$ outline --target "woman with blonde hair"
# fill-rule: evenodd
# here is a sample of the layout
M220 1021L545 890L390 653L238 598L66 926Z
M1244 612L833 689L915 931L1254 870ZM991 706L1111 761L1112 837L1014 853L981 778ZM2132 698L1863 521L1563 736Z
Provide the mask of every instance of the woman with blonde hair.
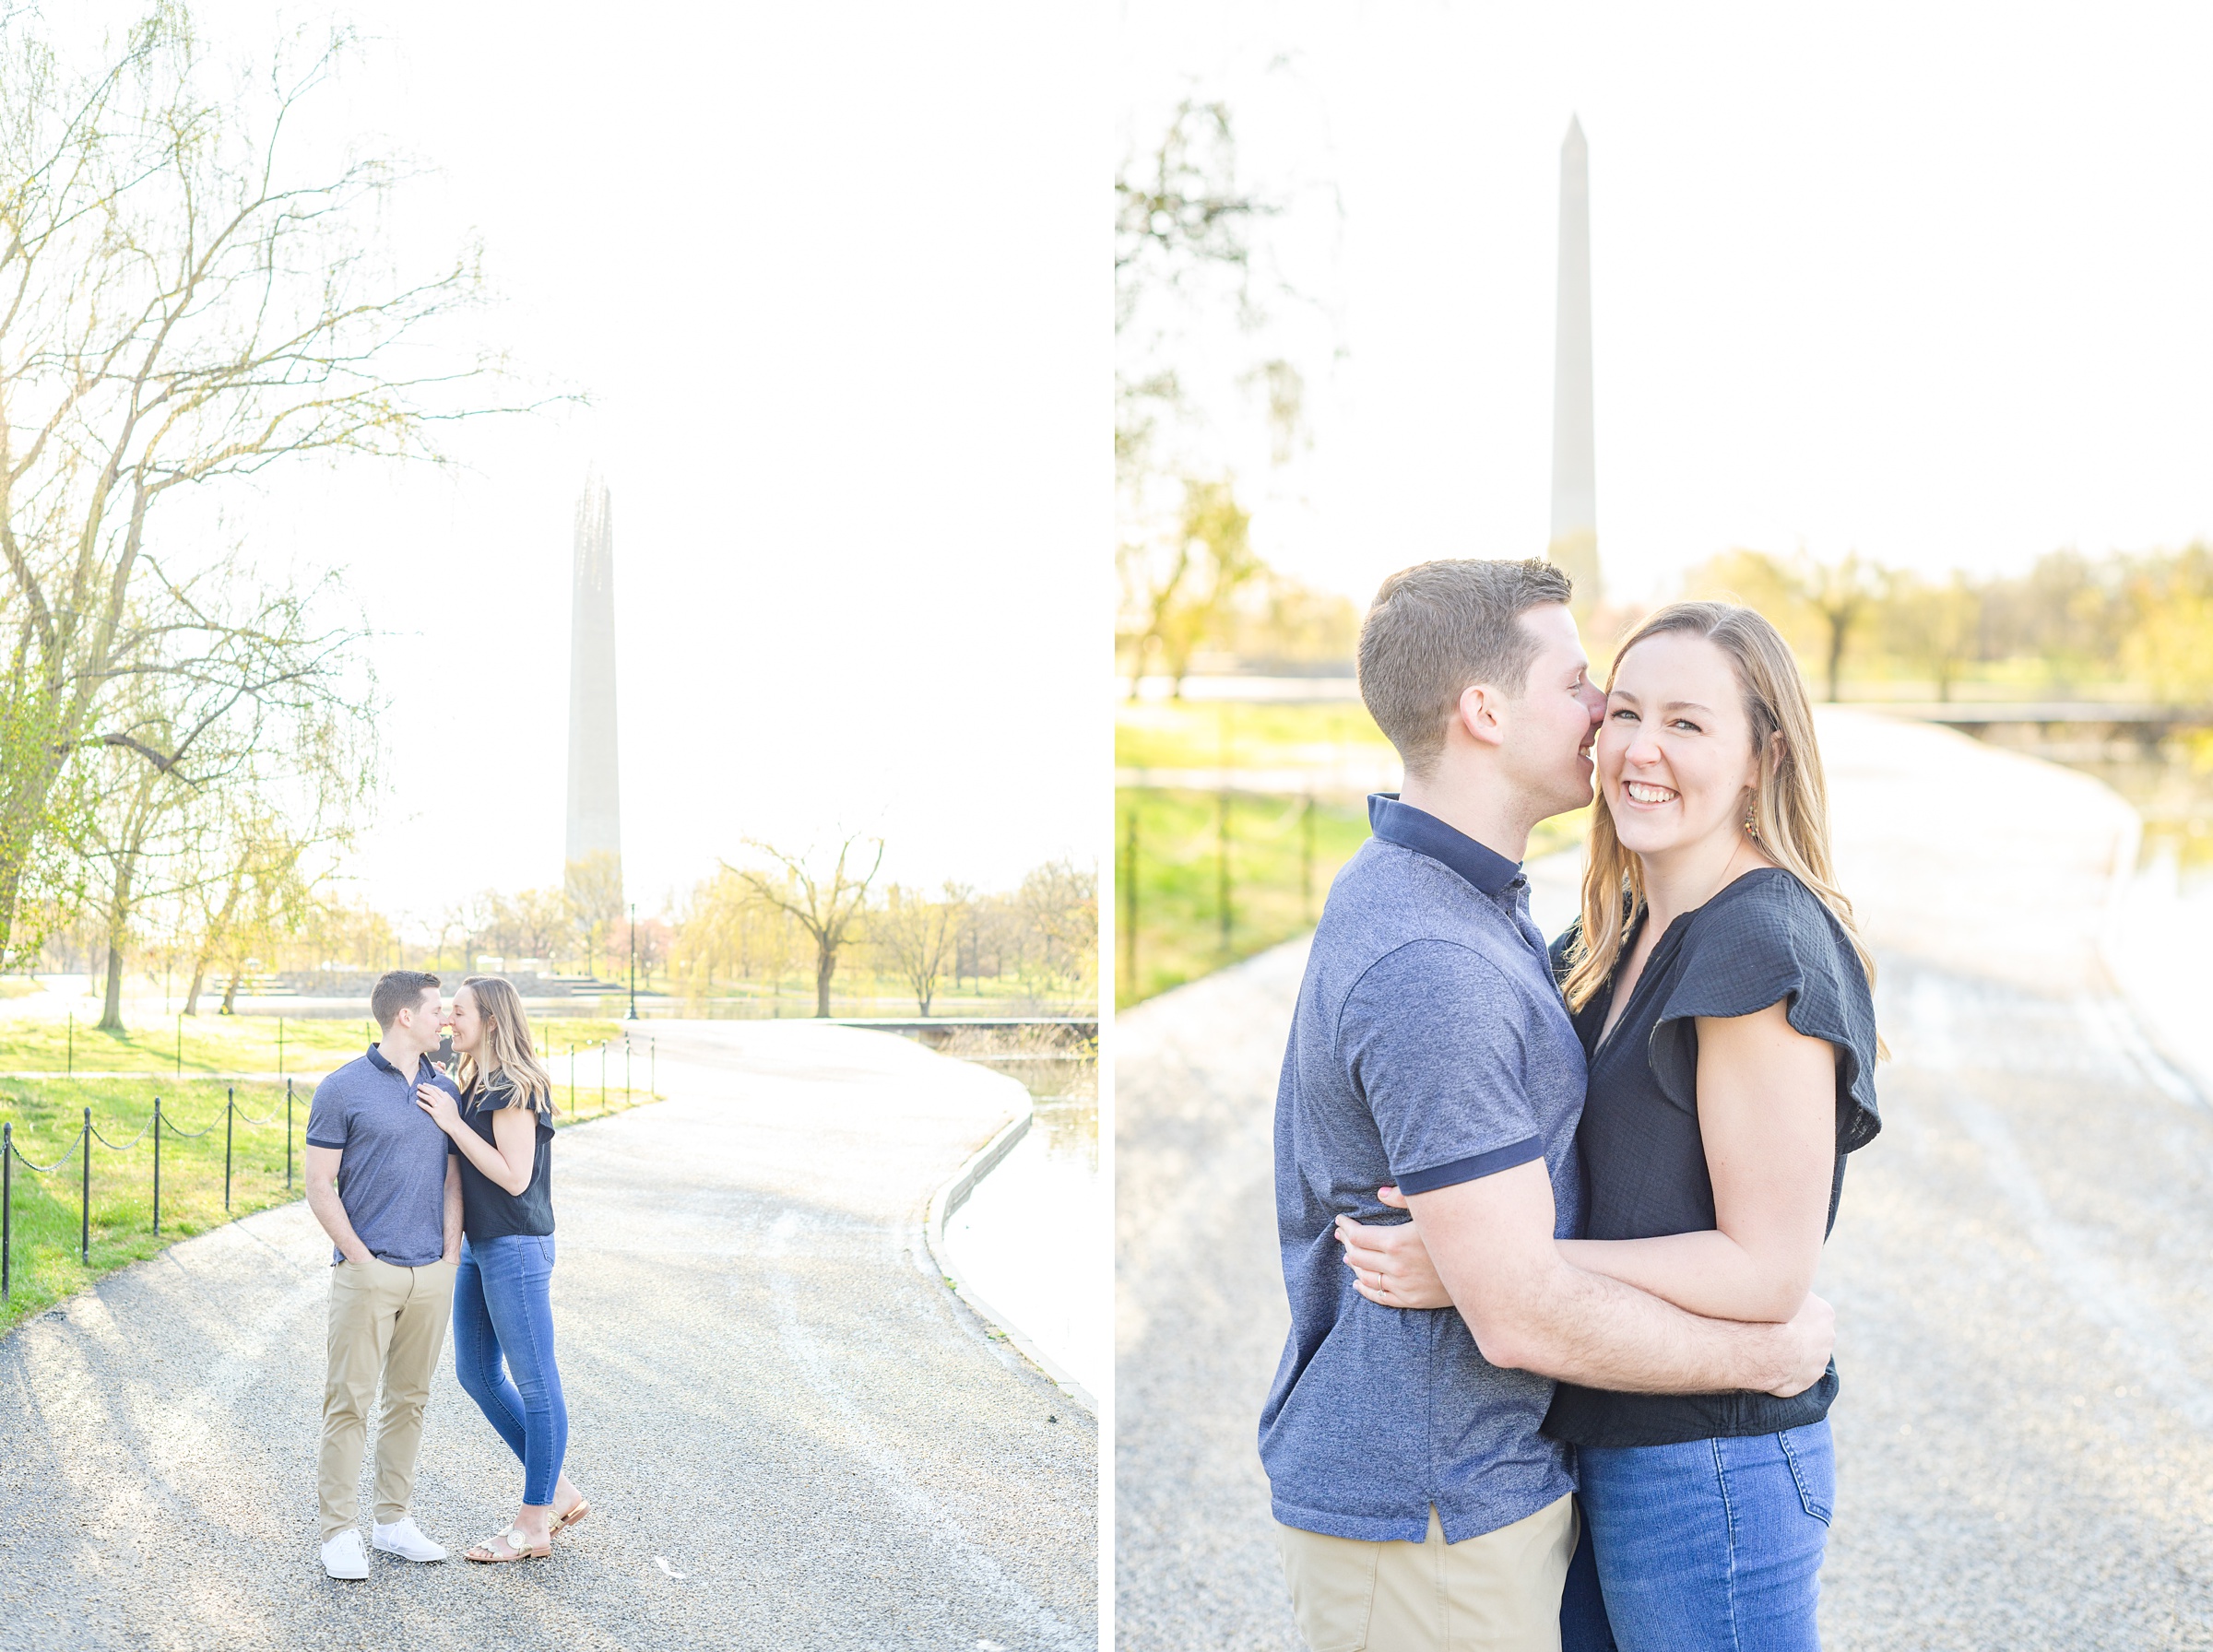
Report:
M1871 963L1832 870L1826 794L1813 718L1794 657L1772 626L1750 608L1702 601L1666 607L1641 622L1617 652L1594 752L1598 781L1580 919L1553 946L1555 966L1587 1059L1588 1091L1577 1138L1588 1186L1586 1237L1559 1241L1567 1259L1710 1318L1786 1322L1806 1300L1840 1194L1845 1157L1877 1133ZM1839 1388L1835 1365L1804 1393L1627 1394L1559 1385L1544 1432L1577 1446L1583 1537L1567 1584L1561 1626L1567 1652L1817 1652L1818 1577L1832 1506L1835 1466L1827 1414ZM1411 1223L1343 1232L1362 1293L1389 1306L1429 1308L1450 1304Z
M464 1207L463 1243L453 1298L456 1363L459 1382L523 1464L525 1481L520 1511L507 1529L466 1552L471 1561L500 1563L549 1556L552 1536L584 1519L590 1506L562 1471L569 1422L554 1352L550 1285L555 1253L550 1193L552 1082L535 1054L526 1014L512 984L501 977L469 977L456 993L451 1026L462 1090L459 1102L434 1085L419 1088L418 1102L448 1135L457 1150Z

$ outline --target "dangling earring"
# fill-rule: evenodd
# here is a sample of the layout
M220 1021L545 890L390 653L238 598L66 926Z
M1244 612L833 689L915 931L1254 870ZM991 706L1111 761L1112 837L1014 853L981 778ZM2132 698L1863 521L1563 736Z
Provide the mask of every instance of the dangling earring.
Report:
M1757 843L1759 837L1756 812L1757 799L1756 791L1747 801L1747 809L1744 823L1744 831Z

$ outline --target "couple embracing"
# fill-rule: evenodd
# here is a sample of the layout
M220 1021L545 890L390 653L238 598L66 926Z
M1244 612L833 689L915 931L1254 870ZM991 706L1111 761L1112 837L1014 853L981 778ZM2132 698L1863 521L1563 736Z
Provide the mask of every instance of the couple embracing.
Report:
M1831 871L1825 790L1806 693L1787 644L1757 612L1725 603L1682 603L1651 615L1621 645L1604 692L1590 680L1564 574L1546 562L1451 560L1409 568L1385 583L1360 634L1361 695L1404 761L1404 791L1370 799L1373 835L1337 879L1314 938L1278 1092L1275 1140L1279 1231L1293 1326L1260 1423L1260 1446L1296 1618L1313 1652L1497 1648L1578 1652L1817 1652L1818 1575L1832 1504L1833 1312L1810 1290L1850 1153L1877 1132L1871 964ZM1580 920L1550 945L1532 921L1520 861L1536 822L1590 802L1596 796Z
M444 1561L448 1552L421 1532L408 1509L426 1404L450 1312L459 1382L523 1465L521 1510L504 1530L467 1550L469 1561L502 1563L550 1555L552 1536L584 1518L590 1507L562 1469L569 1425L554 1353L550 1292L554 1250L550 1186L552 1081L535 1054L520 997L503 977L469 977L444 1010L438 975L399 969L378 980L370 1004L381 1039L317 1085L306 1134L308 1205L334 1244L319 1475L321 1561L332 1578L368 1577L357 1504L366 1423L381 1379L384 1396L375 1446L373 1547L411 1562ZM448 1031L457 1057L458 1084L431 1061Z

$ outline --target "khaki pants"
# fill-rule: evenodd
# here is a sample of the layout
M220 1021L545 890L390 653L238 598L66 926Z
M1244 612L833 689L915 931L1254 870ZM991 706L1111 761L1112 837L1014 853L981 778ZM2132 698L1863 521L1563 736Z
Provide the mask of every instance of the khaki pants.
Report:
M1279 1525L1278 1538L1299 1628L1312 1652L1560 1652L1559 1616L1564 1583L1580 1533L1573 1498L1568 1495L1510 1526L1448 1545L1434 1507L1426 1540L1373 1542L1332 1537Z
M326 1339L327 1363L319 1464L320 1541L358 1524L360 1479L367 1419L381 1375L384 1390L375 1452L375 1521L391 1525L408 1515L421 1433L422 1417L451 1308L456 1265L443 1260L413 1268L373 1259L364 1264L339 1262L333 1268Z

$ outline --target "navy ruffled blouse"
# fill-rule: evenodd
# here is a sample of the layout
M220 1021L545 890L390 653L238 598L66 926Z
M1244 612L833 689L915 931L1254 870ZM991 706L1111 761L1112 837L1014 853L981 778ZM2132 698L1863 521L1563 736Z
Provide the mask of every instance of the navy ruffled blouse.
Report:
M1601 1043L1615 990L1608 981L1573 1018L1589 1060L1589 1089L1578 1135L1587 1182L1585 1237L1619 1240L1711 1230L1718 1224L1697 1110L1697 1018L1752 1015L1781 1001L1794 1030L1836 1046L1837 1137L1828 1224L1834 1226L1847 1155L1874 1139L1880 1127L1874 1081L1877 1040L1869 982L1850 938L1822 902L1786 870L1759 867L1729 884L1704 905L1675 919L1657 943L1616 1024ZM1833 1363L1819 1384L1790 1400L1753 1392L1689 1396L1626 1395L1560 1384L1544 1428L1555 1438L1597 1446L1647 1446L1779 1432L1825 1418L1839 1384ZM1573 927L1553 946L1555 968L1563 977L1577 931ZM1624 940L1624 957L1637 941L1634 928Z

